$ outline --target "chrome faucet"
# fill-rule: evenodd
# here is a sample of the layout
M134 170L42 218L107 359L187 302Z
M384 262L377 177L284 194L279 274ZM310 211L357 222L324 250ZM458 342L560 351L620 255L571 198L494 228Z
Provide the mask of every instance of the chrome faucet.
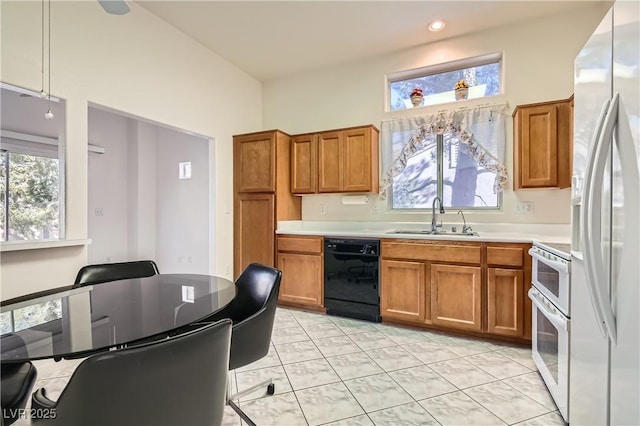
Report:
M436 214L436 202L440 203L439 204L440 209L439 210L440 214L444 214L445 212L444 208L443 207L442 200L437 196L436 196L433 202L432 207L432 215L431 228L431 232L437 232L437 228L443 226L441 225L437 225Z
M471 227L466 225L466 220L464 214L462 210L459 210L457 214L462 215L463 221L462 233L464 234L472 231L472 229Z

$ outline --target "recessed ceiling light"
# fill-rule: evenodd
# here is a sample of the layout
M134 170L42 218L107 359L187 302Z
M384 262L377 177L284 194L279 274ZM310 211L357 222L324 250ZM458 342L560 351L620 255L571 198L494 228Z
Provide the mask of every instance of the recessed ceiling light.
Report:
M435 32L442 30L445 26L445 22L441 20L435 20L430 23L428 27L429 30Z

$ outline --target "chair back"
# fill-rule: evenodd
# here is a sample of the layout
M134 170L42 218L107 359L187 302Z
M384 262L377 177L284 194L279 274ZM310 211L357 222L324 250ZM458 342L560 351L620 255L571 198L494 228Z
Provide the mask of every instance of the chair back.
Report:
M159 271L154 261L150 260L114 263L87 265L80 269L76 277L73 288L89 285L124 279L139 278L147 277L159 274Z
M268 353L276 310L279 290L282 274L280 270L257 263L251 263L236 280L237 293L232 302L223 309L205 321L215 321L225 318L230 318L233 322L232 342L231 346L230 369L238 368L261 359Z
M222 422L225 400L231 333L231 321L223 320L175 337L154 342L90 356L78 366L55 405L56 419L32 419L32 424L76 426L96 425L218 425ZM40 395L38 390L34 395L34 405Z
M1 393L0 406L0 425L11 425L19 419L21 413L20 410L24 409L28 400L37 377L37 371L34 365L30 362L24 362L20 363L2 363L0 375L1 380L0 389ZM18 356L23 356L28 353L24 340L11 332L2 336L0 345L5 349L9 345ZM11 358L11 354L8 354L7 358Z

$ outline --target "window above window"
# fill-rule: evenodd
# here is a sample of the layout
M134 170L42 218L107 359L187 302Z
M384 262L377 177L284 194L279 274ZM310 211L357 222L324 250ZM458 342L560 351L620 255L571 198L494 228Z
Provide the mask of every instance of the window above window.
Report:
M457 99L455 91L456 85L460 80L464 80L469 87L467 97L469 99L493 96L501 93L502 54L492 54L479 57L471 58L388 75L388 97L389 103L386 108L391 111L414 108L411 97L412 92L416 89L421 89L423 97L422 101L415 103L417 107L453 102Z

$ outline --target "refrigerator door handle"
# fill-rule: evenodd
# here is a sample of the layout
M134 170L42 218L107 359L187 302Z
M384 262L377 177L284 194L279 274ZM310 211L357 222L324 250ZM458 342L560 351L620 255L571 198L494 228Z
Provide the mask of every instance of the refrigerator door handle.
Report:
M602 253L600 249L600 231L591 236L595 226L601 227L602 187L605 178L604 174L612 143L614 130L618 117L619 94L617 92L611 101L605 123L596 146L595 162L593 172L588 203L586 207L589 212L590 222L587 223L587 243L589 253L590 267L593 273L596 300L610 338L615 345L617 340L616 325L609 295L607 290L609 281L606 271Z
M633 137L625 107L621 98L618 107L618 117L615 136L615 141L619 154L623 185L624 207L624 232L620 266L619 280L636 280L634 284L637 285L638 255L640 248L640 223L638 219L640 215L640 198L637 192L640 181L640 168L638 163L639 153L635 149ZM612 307L610 302L608 307Z
M595 284L596 280L594 274L592 256L588 242L591 238L588 231L592 225L590 210L588 206L593 186L592 179L598 143L605 122L607 118L607 113L610 102L608 98L603 104L599 118L595 128L585 171L581 213L581 235L584 259L584 268L586 277L587 287L592 305L593 311L602 336L606 338L607 332L606 327L604 323L603 314L597 299Z

